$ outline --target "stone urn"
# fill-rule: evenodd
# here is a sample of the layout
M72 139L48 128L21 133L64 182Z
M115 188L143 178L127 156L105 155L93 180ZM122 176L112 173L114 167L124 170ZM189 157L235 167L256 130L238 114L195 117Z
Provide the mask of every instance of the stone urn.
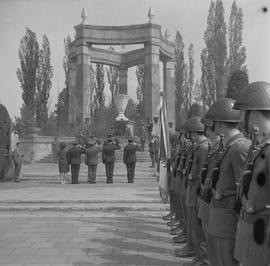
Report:
M116 121L129 121L129 120L124 114L129 98L129 96L128 95L118 94L119 95L114 95L113 98L114 102L118 112L118 117L117 115Z

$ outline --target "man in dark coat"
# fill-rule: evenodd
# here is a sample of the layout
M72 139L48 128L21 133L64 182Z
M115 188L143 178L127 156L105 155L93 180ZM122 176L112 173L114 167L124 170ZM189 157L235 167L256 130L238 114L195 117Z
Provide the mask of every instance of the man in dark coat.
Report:
M104 142L103 146L102 155L102 161L105 165L106 171L107 183L113 183L113 175L115 160L115 150L120 149L119 143L118 141L113 139L112 135L108 135L108 139Z
M73 147L68 150L67 155L67 160L68 162L71 166L71 170L72 184L78 184L78 179L80 167L81 161L81 154L85 152L81 147L79 147L77 142L76 141L73 143Z
M88 147L86 148L85 155L85 163L88 167L88 183L93 184L97 183L96 182L96 173L98 161L98 154L101 150L101 148L97 142L94 138L91 138L88 143Z
M136 161L136 151L142 151L142 148L135 144L134 143L132 138L130 138L128 139L128 143L124 148L124 150L123 161L126 166L127 170L127 175L128 183L134 183L134 177Z

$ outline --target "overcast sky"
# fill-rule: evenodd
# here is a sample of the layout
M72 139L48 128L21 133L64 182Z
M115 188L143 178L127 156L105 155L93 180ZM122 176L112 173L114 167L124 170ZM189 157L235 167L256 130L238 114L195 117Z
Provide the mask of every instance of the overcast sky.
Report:
M54 73L50 99L49 104L50 110L54 109L58 87L62 89L64 85L64 74L62 66L62 60L64 55L63 40L68 35L74 36L74 26L81 22L80 14L83 7L87 9L89 24L100 25L117 25L142 24L148 21L147 15L149 6L151 6L155 15L153 22L161 25L163 34L167 27L171 34L170 41L174 39L176 30L180 31L184 41L186 50L191 41L194 45L195 63L195 78L200 79L200 52L204 46L203 35L206 28L206 22L210 0L45 0L0 0L0 56L1 60L0 73L0 102L6 106L12 118L19 115L22 103L21 96L21 89L16 74L16 70L19 66L18 51L20 40L25 32L27 26L36 33L40 42L42 34L47 34L51 48L51 57ZM243 43L247 49L247 59L250 81L263 80L270 82L270 25L269 0L238 0L236 4L242 8L244 15L244 22ZM136 81L134 75L129 71L130 76L128 85L129 94L135 95ZM232 0L223 0L225 9L226 23L228 22ZM268 12L264 13L261 8L268 7Z

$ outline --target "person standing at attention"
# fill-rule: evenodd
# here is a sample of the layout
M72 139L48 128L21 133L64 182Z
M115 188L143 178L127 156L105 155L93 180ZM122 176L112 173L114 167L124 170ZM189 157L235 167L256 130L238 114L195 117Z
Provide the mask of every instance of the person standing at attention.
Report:
M80 169L81 159L81 154L85 152L84 149L78 146L78 142L74 140L73 147L68 150L67 155L67 160L68 162L71 166L71 172L72 184L78 184L78 178Z
M96 184L96 174L98 162L98 153L102 150L99 144L97 143L100 143L96 141L95 138L91 138L88 143L88 147L86 148L85 155L85 163L88 167L88 183L92 184Z
M67 152L65 148L66 148L66 144L64 143L60 143L59 147L60 149L58 153L58 158L60 179L60 183L62 184L66 184L68 182L67 179L67 173L69 170L69 165L67 159L67 155L66 157Z
M128 143L124 148L124 150L123 161L126 166L127 170L127 175L128 183L134 183L134 179L136 160L137 162L136 155L136 151L142 151L142 148L134 143L133 137L128 139Z

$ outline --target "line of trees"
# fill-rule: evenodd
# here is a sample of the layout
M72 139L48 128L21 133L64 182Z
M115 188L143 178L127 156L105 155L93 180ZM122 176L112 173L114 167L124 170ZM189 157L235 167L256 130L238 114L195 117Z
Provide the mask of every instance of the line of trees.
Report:
M242 43L243 15L241 8L237 7L236 1L232 3L228 27L227 29L224 16L224 8L221 0L211 1L208 13L206 29L204 33L204 39L205 47L202 49L200 57L201 75L200 79L194 82L194 66L193 43L188 46L188 60L185 64L184 51L185 44L179 31L176 32L175 43L175 59L176 63L175 68L176 105L175 109L176 115L176 126L180 126L181 121L188 117L189 111L194 104L201 110L205 110L218 98L226 96L235 98L248 81L247 67L245 63L246 61L246 50Z

